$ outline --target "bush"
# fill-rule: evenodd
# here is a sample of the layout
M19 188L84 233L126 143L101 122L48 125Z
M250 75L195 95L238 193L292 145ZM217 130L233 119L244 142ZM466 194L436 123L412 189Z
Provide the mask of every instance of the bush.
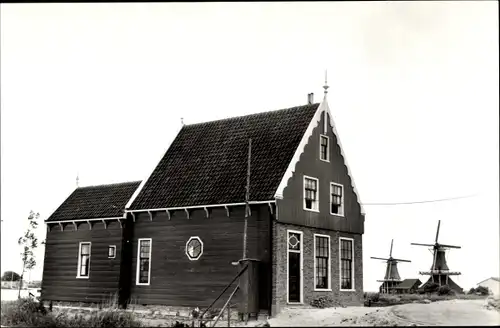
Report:
M310 304L312 306L318 308L325 308L332 307L334 304L334 302L332 298L325 296L321 296L321 297L313 299Z
M447 285L442 285L444 286L440 286L437 291L438 295L442 296L445 295L453 295L455 294L451 288Z
M476 293L480 293L479 294L484 296L489 295L489 289L487 287L479 286L478 286L475 291Z
M142 323L135 319L132 313L119 311L118 309L108 309L100 311L96 311L83 315L78 314L74 316L63 313L56 315L47 311L41 302L30 299L20 299L16 301L7 303L2 303L1 325L9 326L53 328L66 327L94 327L98 328L125 327L140 327Z
M1 325L8 326L51 326L49 323L50 319L46 319L47 312L41 303L35 301L30 299L19 299L12 302L2 302Z
M367 293L366 298L372 302L378 302L380 298L380 294L378 293Z
M475 294L476 292L475 288L471 288L468 293L469 294Z
M436 293L438 291L439 287L440 286L436 283L432 282L433 283L430 283L424 287L424 293Z

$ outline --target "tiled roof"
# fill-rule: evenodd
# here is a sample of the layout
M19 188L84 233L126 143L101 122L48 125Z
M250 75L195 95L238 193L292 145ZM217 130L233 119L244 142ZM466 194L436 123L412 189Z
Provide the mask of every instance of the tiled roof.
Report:
M125 206L139 185L140 181L122 183L82 187L76 189L59 207L46 221L61 221L84 219L118 217L122 216L124 211Z
M417 289L421 283L419 279L405 279L394 288L399 289L409 289L415 285L418 281Z
M244 201L246 184L248 149L248 139L252 138L251 166L250 201L271 200L309 124L320 104L313 104L297 107L203 123L184 126L179 133L131 205L129 209L151 209L203 205L238 203Z

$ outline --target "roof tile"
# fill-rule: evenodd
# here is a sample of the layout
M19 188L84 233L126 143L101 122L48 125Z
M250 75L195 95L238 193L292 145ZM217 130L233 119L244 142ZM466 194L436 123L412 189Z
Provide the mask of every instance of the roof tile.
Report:
M112 217L119 217L123 215L125 206L141 182L139 181L83 187L78 188L71 194L47 220L47 222L52 221L66 221L80 219L105 218Z
M317 109L319 104L301 106L215 121L184 126L175 139L131 205L130 210L163 208L204 205L238 203L244 201L246 184L248 149L248 138L252 139L250 201L271 200L305 132Z

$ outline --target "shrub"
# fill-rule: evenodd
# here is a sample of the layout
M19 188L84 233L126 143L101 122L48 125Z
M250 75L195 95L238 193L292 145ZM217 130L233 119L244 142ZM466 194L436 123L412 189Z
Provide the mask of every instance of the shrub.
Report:
M137 321L132 313L124 312L114 309L109 309L101 311L94 311L88 314L82 315L77 314L73 316L66 313L62 313L55 315L47 311L41 302L30 299L21 299L7 304L2 303L1 324L7 326L36 327L49 328L70 327L68 328L85 327L107 328L116 327L141 327L141 322Z
M50 319L46 319L47 311L41 303L28 298L24 298L11 302L2 304L1 324L5 326L44 326L53 326L49 324Z
M316 298L311 301L310 305L317 308L323 308L332 307L334 303L333 299L329 297L325 296L321 296L321 297Z
M378 293L367 293L366 298L372 302L378 302L380 298L380 294Z
M430 283L424 287L424 292L427 293L434 293L438 291L439 287L440 286L436 283L432 282L433 283Z
M454 295L453 290L447 285L442 285L444 286L440 286L437 291L438 295Z
M109 310L98 311L94 311L87 315L77 315L73 318L66 316L59 316L57 322L57 327L67 327L71 328L84 327L108 328L119 327L142 327L141 322L137 321L132 313L119 311L114 309L107 309Z
M489 295L489 289L487 287L479 286L475 289L476 293L480 293L479 294L484 296Z
M471 288L468 293L469 294L475 294L476 291L475 288Z

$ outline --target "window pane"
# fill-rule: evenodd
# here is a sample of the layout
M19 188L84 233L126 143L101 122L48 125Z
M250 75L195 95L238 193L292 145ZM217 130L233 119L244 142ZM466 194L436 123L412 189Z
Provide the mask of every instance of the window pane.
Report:
M90 245L88 244L81 244L81 254L84 255L88 255L90 250Z

